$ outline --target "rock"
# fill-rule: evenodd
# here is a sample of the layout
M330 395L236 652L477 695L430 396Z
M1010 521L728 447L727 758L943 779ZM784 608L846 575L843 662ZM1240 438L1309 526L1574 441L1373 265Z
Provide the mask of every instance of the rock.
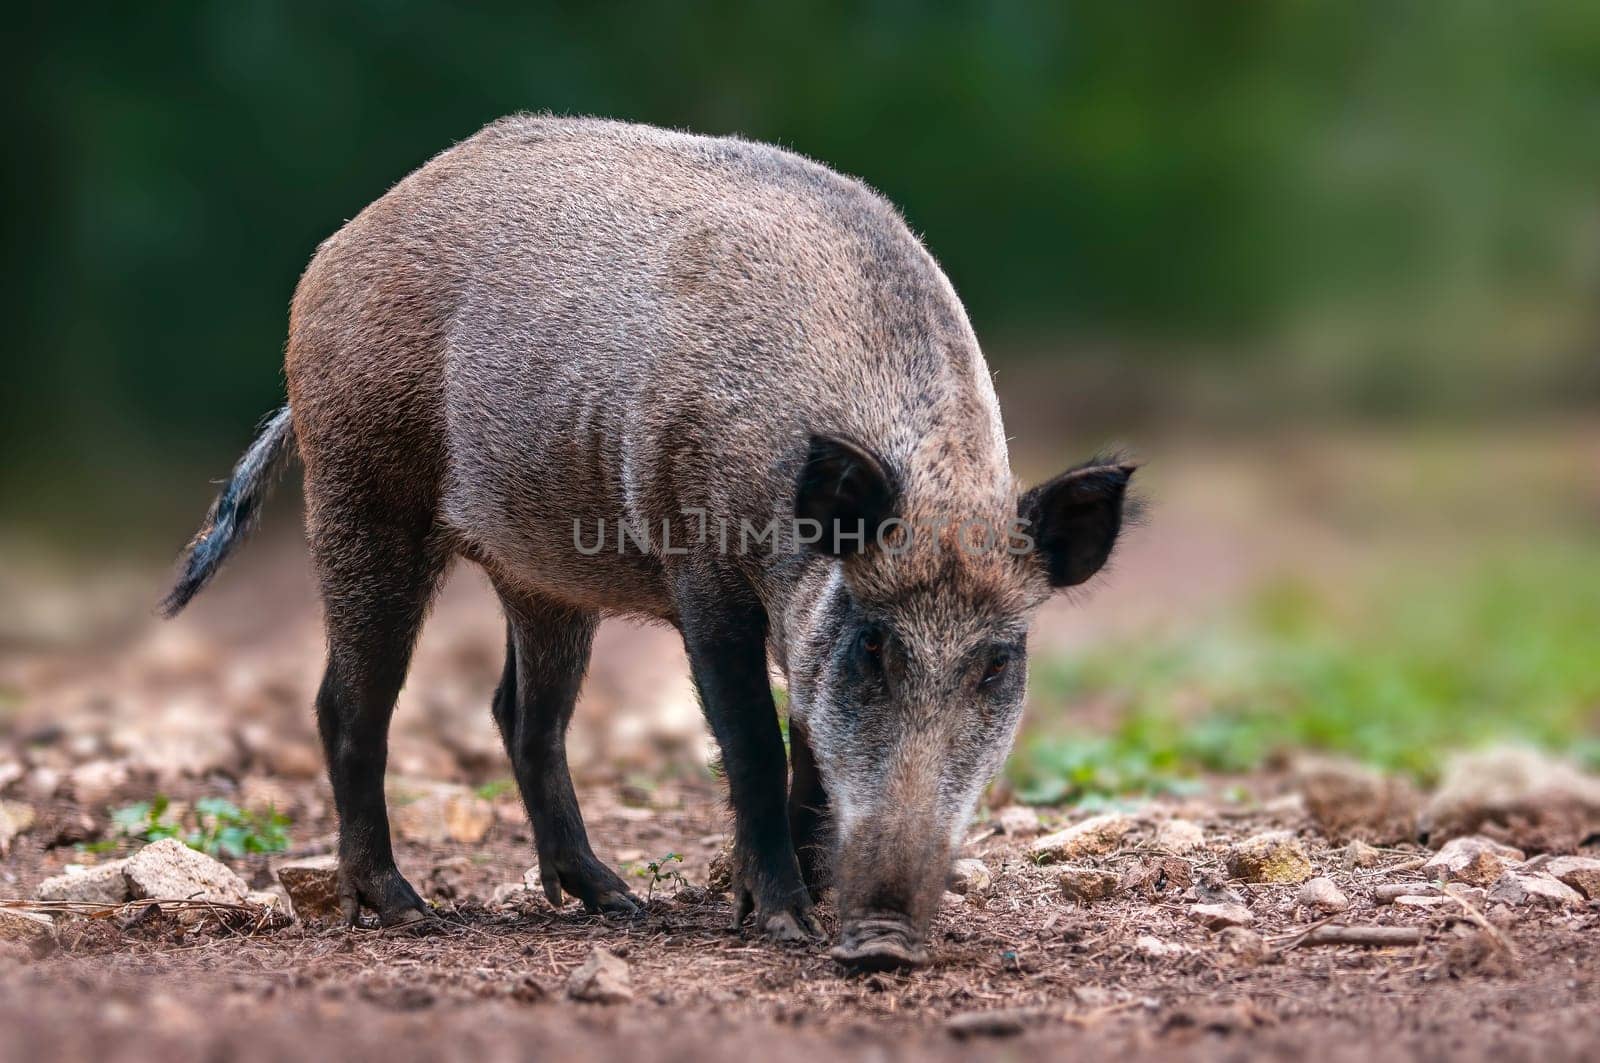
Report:
M124 870L130 893L136 899L179 900L201 900L222 903L243 903L249 891L245 883L230 869L213 858L190 848L177 839L165 839L146 846L127 860Z
M295 917L304 920L337 920L342 918L338 894L337 856L331 854L283 862L276 866L277 878L291 902Z
M1357 763L1335 758L1302 758L1296 765L1295 776L1308 814L1322 831L1337 842L1356 840L1381 845L1389 845L1417 839L1421 797L1409 780L1382 774Z
M494 805L467 788L451 784L399 779L388 786L391 824L399 837L416 844L435 845L449 841L465 844L476 844L482 841L495 821Z
M1447 764L1440 786L1423 810L1422 825L1431 842L1477 833L1525 849L1562 851L1577 848L1587 837L1600 831L1600 777L1582 772L1575 765L1530 749L1511 747L1459 756Z
M1220 930L1226 927L1248 927L1256 921L1252 912L1242 904L1195 904L1188 910L1190 918L1213 930Z
M35 957L41 957L54 950L55 944L54 922L47 916L11 908L0 908L0 943L12 943L24 947Z
M1431 897L1440 895L1440 891L1430 883L1424 882L1382 883L1373 889L1373 902L1380 905L1395 903L1399 897Z
M72 795L81 805L98 807L104 805L127 784L130 778L130 769L124 761L96 760L82 764L71 770L66 781Z
M1471 885L1490 886L1526 858L1521 851L1480 836L1454 838L1422 866L1422 871L1436 879L1465 882Z
M1600 859L1581 856L1561 856L1548 859L1538 869L1576 890L1590 900L1600 899Z
M1231 848L1226 855L1226 866L1230 875L1245 882L1287 884L1302 882L1313 875L1313 868L1304 847L1297 837L1288 832L1278 831L1259 834L1244 840Z
M1245 926L1232 925L1223 927L1218 933L1216 941L1220 950L1231 957L1240 965L1254 965L1266 959L1268 951L1265 941L1259 933Z
M1135 950L1142 954L1155 959L1170 959L1187 954L1189 950L1184 946L1178 943L1168 942L1152 935L1142 935L1136 938L1134 945Z
M542 891L530 890L524 882L503 883L495 887L490 897L489 906L496 908L520 908L525 904L531 902L537 897L542 895Z
M1297 902L1300 906L1324 913L1335 913L1345 911L1349 905L1349 899L1336 885L1332 880L1326 877L1316 877L1307 881L1302 887L1297 897Z
M1441 894L1432 894L1428 895L1402 895L1394 898L1391 903L1395 908L1430 909L1455 904L1450 898Z
M1576 890L1548 874L1540 873L1529 874L1511 871L1501 877L1489 891L1487 900L1517 906L1567 907L1580 908L1586 905L1584 897Z
M56 768L46 765L34 767L23 781L23 789L26 794L34 799L44 801L55 797L61 788L63 781L62 773Z
M0 800L0 858L7 855L14 840L33 826L36 820L34 809L30 805L16 801Z
M124 871L127 860L121 859L85 868L69 868L66 873L47 879L40 883L35 892L36 898L43 901L72 902L115 905L127 901L131 895Z
M942 894L940 905L941 908L958 907L966 903L967 899L964 895L951 891L947 891Z
M1204 845L1204 831L1196 824L1186 819L1173 819L1161 822L1156 829L1154 837L1154 847L1173 853L1180 853L1199 848Z
M1065 868L1058 874L1059 889L1066 898L1079 904L1088 904L1110 898L1116 891L1121 877L1113 872L1091 868Z
M1067 862L1093 856L1103 855L1116 849L1125 835L1134 829L1135 822L1128 816L1113 813L1094 816L1036 840L1030 846L1030 854L1037 863Z
M1341 852L1341 862L1346 869L1369 868L1377 866L1382 860L1382 854L1378 849L1358 839L1350 842Z
M595 948L581 965L573 970L568 978L567 993L574 1000L604 1004L630 1003L634 998L629 967L625 961L603 948Z
M1039 834L1042 830L1042 825L1037 814L1032 808L1018 805L1008 805L994 811L991 822L1003 833L1013 837L1029 837Z
M949 884L950 891L963 895L986 892L992 884L992 877L988 868L981 860L973 858L957 859L952 866Z

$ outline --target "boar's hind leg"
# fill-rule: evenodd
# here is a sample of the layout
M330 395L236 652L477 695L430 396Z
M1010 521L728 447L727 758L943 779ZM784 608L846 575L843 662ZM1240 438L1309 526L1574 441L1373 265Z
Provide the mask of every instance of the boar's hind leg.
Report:
M733 578L718 580L683 581L677 600L679 623L705 714L720 747L735 817L734 868L735 926L753 912L760 931L779 940L800 940L820 934L793 847L786 810L787 765L769 679L766 651L767 616L748 586Z
M327 667L316 701L318 725L326 755L339 821L339 895L344 916L355 923L362 906L375 910L384 925L414 922L426 915L423 903L395 866L384 794L387 740L390 719L429 600L447 559L445 553L428 543L426 534L412 535L390 526L330 519L312 528L312 546L321 579L329 650Z
M508 618L507 662L492 708L533 826L542 887L552 906L561 906L563 890L579 899L587 910L632 915L640 905L617 874L600 862L591 849L572 784L565 751L565 736L588 660L597 620L594 614L501 593Z

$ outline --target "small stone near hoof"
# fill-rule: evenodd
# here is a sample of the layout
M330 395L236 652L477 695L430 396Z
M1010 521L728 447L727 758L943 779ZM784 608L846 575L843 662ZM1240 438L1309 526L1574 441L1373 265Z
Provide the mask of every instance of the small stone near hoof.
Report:
M327 855L289 861L279 864L276 870L278 879L291 901L296 918L304 920L337 920L342 917L339 900L337 865L337 856Z
M991 873L982 860L971 858L964 858L955 861L952 866L949 884L950 891L959 894L980 893L988 890L992 883Z
M1195 904L1189 910L1190 917L1210 929L1217 930L1234 926L1251 926L1255 920L1253 913L1241 904L1221 903L1223 904Z
M1303 907L1326 913L1342 912L1349 907L1349 899L1328 877L1318 877L1308 880L1302 887L1297 897L1297 903Z
M1559 908L1563 907L1580 908L1585 906L1585 899L1577 890L1546 874L1541 873L1529 874L1508 871L1490 890L1487 897L1488 901L1517 906L1537 906Z
M122 859L55 876L40 883L35 892L36 899L47 901L65 901L85 903L119 904L129 900L129 887L123 871L127 861Z
M1591 900L1600 900L1600 859L1581 856L1559 856L1548 859L1538 869L1576 890Z
M1114 813L1093 816L1034 841L1030 847L1030 854L1037 863L1057 863L1104 855L1118 848L1123 837L1134 829L1135 823L1131 817Z
M1467 836L1453 839L1423 865L1422 871L1433 878L1487 887L1492 885L1524 860L1524 852L1482 836Z
M1266 832L1244 840L1228 851L1226 864L1229 874L1243 881L1257 883L1292 884L1302 882L1312 876L1313 869L1304 847L1298 838L1288 832Z
M631 1002L634 998L629 966L625 961L604 948L595 948L581 965L572 971L567 981L567 993L574 1000L603 1004L617 1004Z
M15 909L0 908L0 942L8 942L27 950L33 957L44 957L54 950L56 940L53 920L47 916Z
M1058 875L1058 884L1062 893L1067 899L1080 904L1089 904L1110 898L1116 891L1121 878L1113 872L1091 868L1065 868Z
M193 900L237 904L244 902L248 891L246 884L231 869L205 854L191 849L175 837L150 843L129 859L123 870L132 895L136 899L175 900Z

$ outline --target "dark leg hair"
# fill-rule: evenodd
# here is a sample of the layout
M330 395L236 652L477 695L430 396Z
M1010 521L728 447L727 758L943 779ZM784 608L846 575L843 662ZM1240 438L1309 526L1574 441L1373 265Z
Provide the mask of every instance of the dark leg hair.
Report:
M640 905L619 876L597 859L590 845L569 773L564 740L586 668L598 617L551 602L501 591L508 619L507 664L492 706L535 834L541 883L552 906L561 906L563 890L579 899L587 910L633 914Z
M733 577L680 580L677 601L679 623L702 705L720 748L735 818L735 926L754 911L758 928L773 937L795 940L820 933L795 855L786 812L787 766L768 675L766 650L767 616L748 585Z
M340 825L339 888L342 912L354 923L362 906L375 910L384 925L415 921L426 915L423 903L395 866L384 795L388 726L429 600L446 563L447 553L428 542L425 534L409 534L371 523L335 521L322 524L332 531L312 537L326 611L328 663L316 702L318 725L326 756Z
M827 833L829 800L818 770L804 725L791 718L789 725L789 740L792 777L788 803L788 817L791 837L804 881L814 901L831 883L831 840Z

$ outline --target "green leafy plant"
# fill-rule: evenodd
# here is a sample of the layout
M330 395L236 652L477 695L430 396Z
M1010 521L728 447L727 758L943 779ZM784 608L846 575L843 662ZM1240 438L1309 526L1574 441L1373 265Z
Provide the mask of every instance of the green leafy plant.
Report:
M158 795L151 800L139 802L114 810L111 815L114 834L119 838L145 843L176 837L190 847L214 856L240 857L246 854L280 852L287 849L289 819L272 808L262 812L246 812L225 799L212 797L200 798L194 805L195 828L187 830L171 816L171 801L164 795Z
M653 892L657 885L669 881L675 882L680 887L687 885L687 881L680 871L669 866L674 862L681 863L683 858L677 852L669 852L655 860L649 861L640 868L635 869L634 874L641 878L648 876L649 882L646 901L653 899Z
M493 801L515 789L515 782L510 779L502 778L489 781L478 787L475 792L478 797L485 800Z

